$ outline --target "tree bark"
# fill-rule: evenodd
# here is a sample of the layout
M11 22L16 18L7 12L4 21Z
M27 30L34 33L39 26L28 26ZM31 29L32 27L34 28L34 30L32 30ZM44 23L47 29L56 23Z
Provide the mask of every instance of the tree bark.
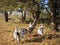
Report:
M22 22L25 22L26 18L26 12L24 12L26 11L22 12Z
M29 31L30 34L34 29L36 25L38 20L39 20L39 15L41 12L39 10L39 5L38 3L37 8L36 15L34 21L32 25L34 27L32 27L28 29Z
M31 34L34 29L37 23L37 19L35 19L32 25L34 27L29 27L28 30L29 34L30 32Z
M5 21L8 22L8 12L5 11Z
M56 13L57 9L57 0L49 0L49 2L51 13L51 18L53 29L53 30L57 30L55 31L59 30L57 29L58 27L57 26L56 19L57 11Z
M32 10L32 15L33 19L35 19L34 10Z

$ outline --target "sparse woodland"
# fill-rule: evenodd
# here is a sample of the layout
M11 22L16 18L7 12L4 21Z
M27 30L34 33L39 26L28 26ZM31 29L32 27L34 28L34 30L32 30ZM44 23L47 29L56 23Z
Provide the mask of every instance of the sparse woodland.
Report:
M22 44L27 45L60 45L60 0L0 0L0 45L24 45ZM14 32L16 25L19 29L24 28L31 31L30 32L30 33L25 35L24 39L23 37L23 42L21 39L19 43L14 40L13 33ZM44 36L42 36L38 34L38 30L41 24L43 24L43 34L42 35ZM18 10L20 7L21 11L20 10L21 14L19 15L12 15L12 12L15 11L19 12ZM32 25L32 28L29 28L29 23L32 23L33 27ZM10 14L7 13L10 12ZM1 15L2 12L3 15ZM31 39L28 39L29 38Z

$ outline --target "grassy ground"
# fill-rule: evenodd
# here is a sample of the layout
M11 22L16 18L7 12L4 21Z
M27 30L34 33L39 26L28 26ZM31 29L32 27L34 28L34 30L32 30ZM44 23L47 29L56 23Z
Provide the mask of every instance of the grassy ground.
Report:
M8 16L12 18L8 21L10 22L5 22L4 17L3 15L0 15L0 45L22 45L23 43L22 42L18 43L19 42L14 41L13 35L14 29L16 25L20 27L19 28L25 27L23 28L28 28L28 24L24 23L25 24L21 23L20 18L20 16L10 15L11 16ZM37 31L37 30L39 26L39 24L37 24L35 29L34 30L30 35L31 36L27 35L25 36L24 41L25 43L23 44L28 45L60 45L60 32L58 32L52 31L50 27L48 26L50 25L44 24L44 36L38 36ZM30 40L27 39L30 38Z

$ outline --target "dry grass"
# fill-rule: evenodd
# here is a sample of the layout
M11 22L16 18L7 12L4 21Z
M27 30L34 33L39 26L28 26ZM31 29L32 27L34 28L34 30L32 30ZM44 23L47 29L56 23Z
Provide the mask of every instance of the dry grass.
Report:
M0 16L0 45L22 45L24 43L21 42L19 43L14 41L13 35L14 29L14 28L16 25L20 27L19 28L25 27L23 28L28 28L28 24L24 24L26 23L22 24L20 20L19 21L20 17L19 19L20 16L19 16L12 15L8 17L11 17L11 21L10 19L8 23L4 21L4 17L2 16ZM40 37L42 36L38 36L37 31L39 24L37 24L36 28L34 30L30 35L31 36L27 35L26 36L24 40L26 41L24 41L25 43L25 45L60 45L60 35L57 34L60 34L59 32L55 32L50 29L49 27L50 26L45 24L44 27L44 36ZM30 38L30 40L26 39L29 38Z

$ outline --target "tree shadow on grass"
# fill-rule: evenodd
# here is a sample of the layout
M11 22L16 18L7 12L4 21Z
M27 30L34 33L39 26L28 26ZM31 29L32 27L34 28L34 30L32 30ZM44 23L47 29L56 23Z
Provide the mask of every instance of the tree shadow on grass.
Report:
M33 38L29 40L24 40L27 42L42 42L43 41L42 38Z
M34 37L38 37L40 35L36 34L31 35Z
M33 35L33 38L28 40L24 40L27 42L41 42L45 39L44 36L42 36L38 37L37 33L36 35Z
M24 40L27 42L41 42L45 40L46 39L52 40L50 39L54 38L60 38L60 35L58 34L53 35L51 34L45 35L38 37L35 36L39 36L37 34L32 36L34 36L34 38L28 40Z

